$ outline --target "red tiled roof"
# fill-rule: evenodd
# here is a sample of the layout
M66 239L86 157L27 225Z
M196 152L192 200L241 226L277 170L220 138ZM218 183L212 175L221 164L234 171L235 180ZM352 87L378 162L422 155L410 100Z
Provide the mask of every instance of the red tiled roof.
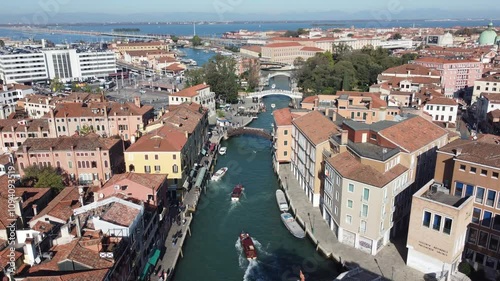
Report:
M40 188L20 187L16 187L15 192L17 197L23 198L22 206L24 210L25 209L38 200L43 197L48 193L51 192L51 188Z
M458 139L440 148L439 151L454 154L456 153L457 149L461 149L460 155L456 156L456 159L473 163L476 163L493 167L500 169L500 148L500 136L486 134L484 135L478 135L477 140Z
M328 163L345 178L373 186L382 188L406 171L408 169L400 164L397 165L383 174L371 166L363 164L361 162L348 152L344 152L338 155L327 159Z
M410 152L413 152L430 144L440 138L448 134L446 130L441 128L433 123L419 116L415 116L407 119L380 131L379 134L383 137L404 149Z
M198 91L211 87L209 85L203 84L199 84L188 88L186 88L178 92L170 94L170 96L181 97L194 97L198 95Z
M404 64L404 65L393 67L386 70L382 72L382 75L392 75L397 74L404 75L402 74L409 75L433 76L440 76L439 72L433 69L431 69L427 67L415 64Z
M169 124L165 124L164 126L156 130L145 135L140 138L125 151L128 152L178 152L182 150L187 141L187 135L181 131L173 125Z
M167 175L163 174L148 174L128 173L119 174L113 175L111 179L102 187L107 188L112 187L113 189L115 185L120 185L120 182L124 180L128 180L136 183L143 186L149 190L153 188L156 190L161 187L163 183L167 180Z
M292 125L292 121L293 119L291 111L289 108L283 108L281 109L280 109L273 111L273 115L277 126L283 126Z
M246 45L248 46L243 46L239 49L243 49L258 53L260 53L262 49L262 47L261 46L251 45Z
M320 48L314 47L304 47L300 50L303 51L319 52L324 52L324 50Z
M122 226L129 227L133 222L138 215L141 210L134 208L130 207L118 202L114 202L106 212L102 214L101 219L108 222Z
M300 43L296 42L282 42L280 43L273 43L265 45L264 47L269 48L276 48L293 47L298 47L303 46Z
M446 105L455 106L459 104L454 100L449 98L443 97L437 97L439 98L434 98L427 102L427 104L436 105Z
M9 179L7 174L3 174L5 175L0 176L0 224L0 230L4 230L13 222L17 219L17 215L13 214L6 206L8 206L8 203Z
M51 149L54 151L69 151L73 149L75 150L92 151L96 150L99 148L103 150L108 150L116 145L121 142L121 140L112 138L106 138L87 136L78 136L74 137L45 138L29 138L24 142L20 151L25 147L27 148L29 152L42 151L50 151Z
M318 100L318 96L316 95L312 96L308 96L303 99L302 103L314 103L317 98Z
M292 121L295 127L296 127L309 139L312 144L317 145L329 139L332 134L338 133L338 129L336 125L328 118L318 111L312 111L307 114L296 119Z
M30 276L22 280L25 281L101 281L106 280L106 276L110 269L98 269L96 270L91 270L75 272L59 272L52 274L46 274L49 276Z
M46 215L59 219L63 221L68 221L73 214L73 210L82 206L79 201L80 196L78 187L66 187L42 210L35 216L30 221L34 221Z
M466 59L462 60L456 59L450 59L431 57L423 57L415 60L415 62L425 62L440 63L444 64L459 63L480 63L480 62L476 60Z

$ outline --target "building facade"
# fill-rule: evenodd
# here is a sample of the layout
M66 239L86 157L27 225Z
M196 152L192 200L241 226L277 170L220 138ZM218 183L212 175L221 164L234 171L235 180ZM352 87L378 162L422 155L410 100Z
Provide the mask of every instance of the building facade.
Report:
M474 88L472 96L472 102L473 102L477 101L482 93L491 93L495 94L496 93L500 94L500 74L496 74L484 78L478 79L474 82Z
M458 111L458 104L455 100L448 98L434 98L429 101L426 104L423 108L423 111L431 115L433 121L456 124L456 122Z
M0 78L4 84L17 83L23 83L35 81L46 81L49 77L44 53L40 51L35 50L21 49L17 51L11 51L3 49L4 50L0 50Z
M179 105L183 103L194 103L199 104L209 110L209 115L215 115L216 111L216 104L215 100L216 98L216 94L210 90L210 86L205 84L200 84L182 90L178 92L172 93L169 96L169 105Z

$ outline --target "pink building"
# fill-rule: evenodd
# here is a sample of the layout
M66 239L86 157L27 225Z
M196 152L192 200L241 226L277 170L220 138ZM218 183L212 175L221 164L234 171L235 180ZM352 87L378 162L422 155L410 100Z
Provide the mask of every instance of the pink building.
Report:
M475 80L482 78L483 65L480 61L470 60L465 60L449 59L429 57L423 57L425 58L420 58L414 61L414 63L420 65L438 70L440 73L442 78L441 85L444 91L446 97L452 98L461 90L465 90L469 87L473 87Z
M101 138L94 136L86 137L70 137L48 138L31 138L26 140L16 153L16 157L18 162L20 175L24 177L24 169L32 165L59 167L70 179L78 182L78 184L96 184L103 183L110 179L113 174L124 171L123 144L120 139L106 138Z

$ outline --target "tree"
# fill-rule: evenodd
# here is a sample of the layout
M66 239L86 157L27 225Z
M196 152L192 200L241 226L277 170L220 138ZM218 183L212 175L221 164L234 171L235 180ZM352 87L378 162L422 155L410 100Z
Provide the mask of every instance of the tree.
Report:
M195 68L197 69L192 69L186 70L185 75L185 81L187 86L194 86L206 82L205 79L205 70L202 68Z
M91 127L87 125L83 125L80 129L78 133L83 136L87 135L93 132L94 132L94 131L93 127Z
M200 37L197 35L195 35L192 39L191 41L193 46L198 46L202 45L202 41Z
M61 175L61 171L57 169L50 166L46 166L42 167L34 165L27 167L24 170L25 175L22 179L23 185L30 186L38 188L45 187L49 187L57 191L61 191L64 187L63 180Z
M390 39L394 40L398 40L402 39L402 35L400 33L396 33L392 35Z
M247 91L252 91L256 89L259 85L260 77L260 66L257 60L247 60L245 61L244 62L244 69L246 69L246 71L242 73L241 78L246 80L248 82L248 86Z
M179 39L177 36L173 35L172 34L171 39L174 43L177 43Z
M3 47L5 46L5 42L2 40L0 40L0 47L4 48Z
M284 35L282 36L287 37L299 37L300 35L307 34L308 32L308 31L302 28L300 28L295 31L291 30L286 31Z
M64 88L64 84L60 81L58 77L57 77L53 79L52 80L50 84L50 88L51 88L53 92L59 92L63 90Z

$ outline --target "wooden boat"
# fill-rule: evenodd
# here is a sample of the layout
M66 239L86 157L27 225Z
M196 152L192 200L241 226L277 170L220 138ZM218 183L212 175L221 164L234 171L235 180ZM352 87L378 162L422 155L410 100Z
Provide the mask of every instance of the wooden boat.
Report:
M280 211L285 212L289 210L289 206L286 200L286 198L284 192L281 190L277 190L276 193L276 197L278 206L280 210Z
M211 178L212 181L218 181L224 176L228 169L227 167L224 167L220 169L216 171L216 172Z
M219 152L220 155L225 155L227 151L227 147L220 147Z
M243 231L240 235L240 242L243 249L245 255L248 260L256 260L257 258L257 252L254 244L252 239L248 233L244 232Z
M231 195L231 200L234 201L239 201L240 198L242 194L244 189L243 185L239 184L234 187L234 188Z
M305 232L300 226L290 213L281 213L281 218L283 222L292 235L293 235L297 238L301 238L300 239L305 238Z
M275 103L271 104L271 108L273 108L273 109L277 106L274 104Z

